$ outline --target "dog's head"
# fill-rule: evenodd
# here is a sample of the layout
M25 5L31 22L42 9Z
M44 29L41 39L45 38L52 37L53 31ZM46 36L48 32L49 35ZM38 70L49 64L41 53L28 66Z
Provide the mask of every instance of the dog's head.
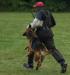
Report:
M23 34L23 36L25 36L29 39L37 37L37 36L31 27L31 25L29 25L29 26Z

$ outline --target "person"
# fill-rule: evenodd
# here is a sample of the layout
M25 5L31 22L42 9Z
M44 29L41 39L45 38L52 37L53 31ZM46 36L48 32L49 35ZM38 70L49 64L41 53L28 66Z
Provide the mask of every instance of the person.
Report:
M56 24L56 23L53 16L49 10L45 10L45 4L42 2L36 2L35 5L32 6L36 9L36 15L32 23L31 22L31 26L34 30L35 29L37 35L40 40L46 47L51 54L58 63L60 64L61 68L61 73L65 73L67 69L67 65L63 56L59 51L60 50L56 49L54 42L54 37L53 39L54 35L52 31L52 26L53 28ZM27 68L33 68L33 61L34 53L32 53L28 55L28 63L26 64L25 62L24 67ZM32 45L32 49L36 48L36 40L33 40Z

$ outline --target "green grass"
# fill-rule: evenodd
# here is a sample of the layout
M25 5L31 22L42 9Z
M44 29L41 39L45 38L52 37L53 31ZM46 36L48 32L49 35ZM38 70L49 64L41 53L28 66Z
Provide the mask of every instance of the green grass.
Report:
M27 45L27 41L25 37L22 36L22 34L25 30L26 27L32 20L33 19L30 13L20 13L14 12L16 13L9 12L11 13L6 12L4 14L4 12L2 13L1 11L0 16L0 75L63 75L60 72L60 65L55 61L51 55L47 56L40 70L39 71L35 71L35 69L33 70L27 70L23 67L23 63L27 61L26 52L28 52L24 50L25 46ZM54 35L54 37L56 46L59 50L64 56L64 59L65 57L67 64L68 62L68 70L66 74L64 75L70 75L70 71L69 73L70 67L70 13L54 13L55 21L56 19L57 24L53 29L55 37Z

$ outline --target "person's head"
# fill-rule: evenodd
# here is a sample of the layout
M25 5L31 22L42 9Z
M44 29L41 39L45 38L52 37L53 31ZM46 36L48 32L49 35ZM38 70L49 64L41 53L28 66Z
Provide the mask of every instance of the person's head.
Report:
M40 9L44 7L45 7L45 6L44 2L36 2L33 6L34 9Z
M36 2L33 6L33 8L42 7L44 7L46 5L42 2Z

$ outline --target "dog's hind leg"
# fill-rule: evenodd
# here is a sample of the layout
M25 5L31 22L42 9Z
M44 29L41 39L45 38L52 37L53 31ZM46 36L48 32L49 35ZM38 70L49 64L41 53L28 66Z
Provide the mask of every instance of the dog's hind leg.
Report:
M38 70L40 68L41 64L41 59L38 61L37 62L36 70Z
M36 66L36 70L38 70L41 65L41 52L39 51L35 51L35 61L37 65Z

